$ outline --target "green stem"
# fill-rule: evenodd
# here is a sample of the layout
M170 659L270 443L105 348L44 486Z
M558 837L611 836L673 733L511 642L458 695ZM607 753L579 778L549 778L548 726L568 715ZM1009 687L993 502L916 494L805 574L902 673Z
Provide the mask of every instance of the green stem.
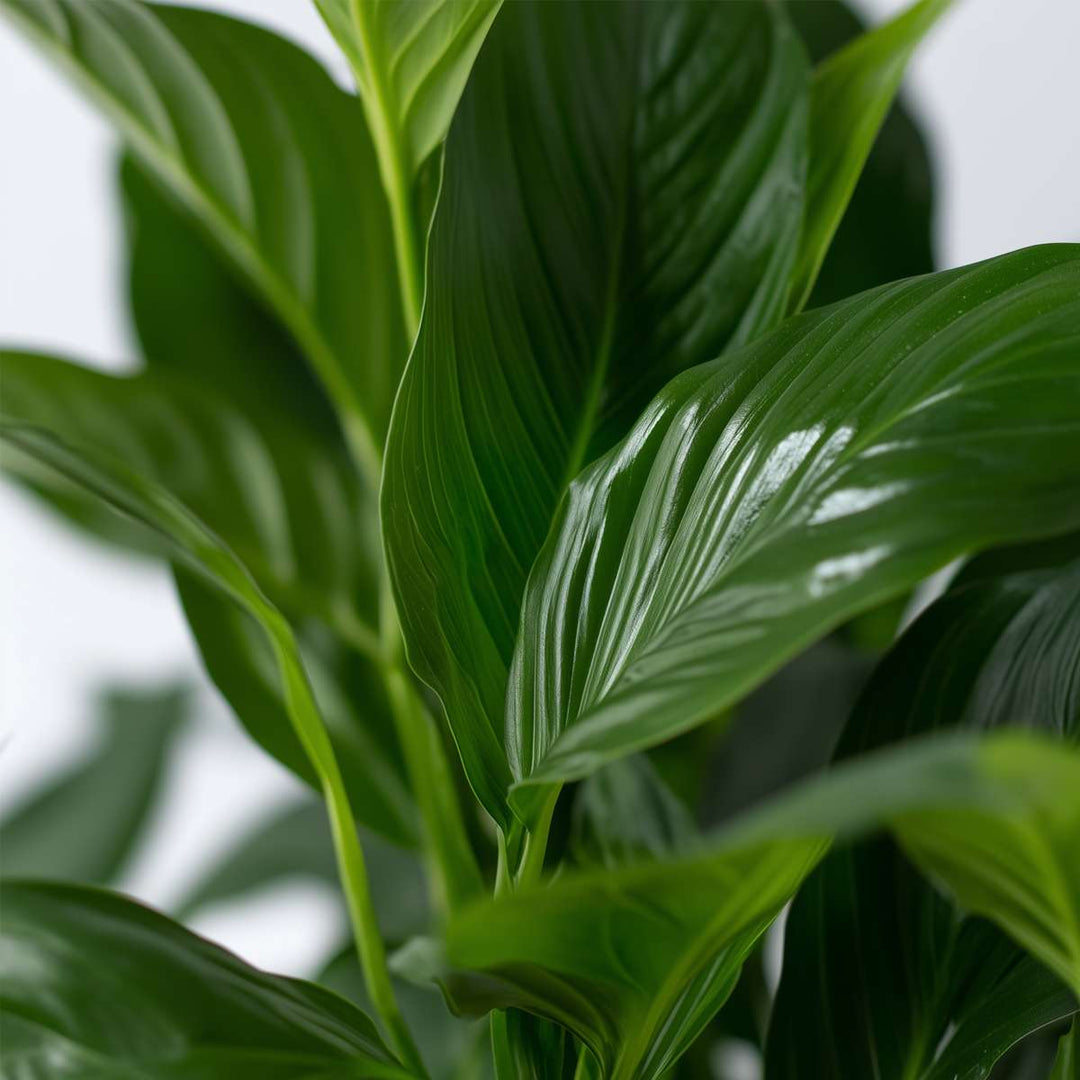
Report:
M269 630L279 665L285 679L286 701L290 720L320 780L330 820L339 874L345 894L361 967L370 999L385 1028L390 1044L404 1065L422 1076L426 1075L421 1058L399 1009L390 979L385 952L371 899L365 862L348 797L334 750L309 684L292 634L284 620L271 608L261 613Z
M521 861L516 876L516 887L523 887L536 883L540 878L545 858L553 813L562 785L556 785L544 800L534 828L527 833L524 843Z
M364 70L354 70L376 151L384 188L389 204L403 310L409 339L415 337L419 322L423 291L421 251L412 198L412 169L403 147L393 102L393 89L388 84L367 21L368 8L357 0L351 0L351 14L362 54Z
M401 667L391 667L383 674L392 706L399 740L403 750L412 790L420 811L424 838L436 908L444 913L452 912L465 901L479 895L483 887L482 877L468 838L450 769L433 719L424 707L407 673Z

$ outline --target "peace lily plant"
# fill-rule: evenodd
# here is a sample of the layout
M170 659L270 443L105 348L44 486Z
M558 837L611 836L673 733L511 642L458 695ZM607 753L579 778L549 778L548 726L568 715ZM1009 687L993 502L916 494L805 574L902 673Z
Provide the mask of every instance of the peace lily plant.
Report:
M1080 245L1034 247L958 269L930 273L928 167L918 130L893 101L906 61L948 3L925 0L868 33L840 3L510 3L485 0L315 0L355 79L346 91L297 46L263 29L205 10L121 0L0 0L3 16L75 82L121 134L131 318L145 363L121 378L43 354L3 355L4 467L76 526L127 550L167 558L206 671L253 739L319 795L265 823L189 894L176 918L291 875L338 880L354 939L313 983L262 973L168 917L108 890L138 832L186 706L181 691L109 697L103 748L6 820L0 974L5 1078L367 1078L727 1077L736 1051L759 1062L767 1080L1076 1077L1080 980L1080 286ZM899 620L913 588L959 560L950 583L914 622Z

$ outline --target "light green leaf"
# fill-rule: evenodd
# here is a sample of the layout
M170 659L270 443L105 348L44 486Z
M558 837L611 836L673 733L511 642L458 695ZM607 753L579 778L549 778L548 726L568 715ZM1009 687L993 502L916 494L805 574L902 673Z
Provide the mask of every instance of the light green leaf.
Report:
M770 327L782 314L801 216L805 160L806 62L798 39L775 4L515 4L503 8L475 65L446 142L444 185L430 240L424 320L395 406L382 498L385 544L410 661L443 700L472 786L489 813L506 826L505 788L510 778L502 743L504 694L525 579L565 487L581 467L625 432L653 392L672 375Z
M676 378L649 406L627 438L576 480L530 577L507 703L507 748L517 780L514 802L528 821L548 794L541 786L585 775L610 759L667 739L715 715L827 629L903 589L965 551L1005 540L1063 531L1080 523L1080 379L1080 247L1062 245L1030 249L976 265L887 286L790 321L771 336Z
M901 93L887 113L825 255L806 306L811 308L834 302L878 285L935 269L933 250L934 171L925 139L913 114L905 107ZM818 64L860 36L866 29L858 14L841 0L793 0L786 8L809 52L812 62Z
M393 273L394 243L361 102L337 88L323 69L301 50L264 30L206 11L142 4L132 0L2 0L0 10L73 79L115 124L133 151L202 225L231 262L291 332L337 404L358 458L376 480L381 443L408 344Z
M140 489L135 518L167 544L180 542L196 518L206 535L195 543L230 548L226 563L216 563L210 577L233 594L256 587L260 600L243 602L247 615L186 569L178 570L182 598L208 669L253 737L268 751L310 783L318 777L288 716L286 688L278 676L272 644L250 617L263 618L267 601L275 607L274 619L306 661L347 782L357 818L401 843L415 840L415 814L378 665L376 561L363 544L365 516L376 513L341 442L311 440L300 416L263 408L244 412L202 380L188 381L166 363L131 377L112 377L54 359L23 354L0 354L4 393L0 409L6 423L61 432L69 453L127 469ZM37 458L37 486L52 486L41 468L48 456L29 450L4 462L10 468ZM52 469L94 492L80 463L72 460L76 470ZM38 450L49 442L27 435ZM286 620L305 629L295 636Z
M160 792L169 751L189 712L187 688L175 686L156 691L110 690L100 696L98 743L84 759L32 792L0 822L0 871L5 877L26 876L72 880L104 884L115 880L127 865Z
M1080 1020L1075 1020L1069 1032L1064 1035L1059 1042L1058 1052L1050 1080L1080 1080Z
M856 762L800 788L706 841L699 851L673 860L644 862L620 869L566 874L554 881L470 908L451 921L446 933L443 981L458 1008L523 1007L567 1025L595 1054L606 1077L660 1077L716 1011L735 982L743 957L827 849L830 838L887 823L921 858L933 851L935 872L1010 930L1023 932L1043 908L1038 889L1056 887L1080 838L1080 753L1025 735L1007 735L980 742L961 738L929 740ZM1017 859L1031 875L1019 900L998 876L1002 858ZM1065 947L1080 908L1080 888L1070 881L1068 921L1056 931ZM928 846L938 830L948 830L962 845L948 849Z
M389 203L397 252L400 287L410 333L416 332L423 289L423 247L430 216L434 182L421 171L445 137L474 62L502 1L498 0L316 0L318 10L350 63L364 106Z
M0 960L0 1013L5 1075L33 1077L37 1080L143 1080L147 1077L183 1076L211 1080L312 1080L316 1077L395 1078L411 1075L393 1061L369 1019L355 1007L318 986L263 973L153 911L117 895L85 887L9 882L0 886L4 914Z
M830 854L794 902L786 927L783 973L771 1020L766 1064L770 1078L796 1080L806 1073L855 1080L875 1071L885 1080L986 1078L996 1059L1027 1034L1076 1010L1077 1002L1062 983L982 920L964 919L912 870L893 844L877 840ZM1039 549L994 553L971 564L949 590L904 635L876 671L841 737L838 753L843 758L940 728L960 727L977 730L1019 725L1049 731L1075 742L1080 734L1080 562L993 574L1008 559L1038 564L1054 551ZM1080 554L1080 541L1072 539L1071 555Z
M811 93L807 206L788 310L797 312L807 303L818 273L881 126L896 95L905 67L917 45L953 0L921 0L889 23L861 36L815 68Z

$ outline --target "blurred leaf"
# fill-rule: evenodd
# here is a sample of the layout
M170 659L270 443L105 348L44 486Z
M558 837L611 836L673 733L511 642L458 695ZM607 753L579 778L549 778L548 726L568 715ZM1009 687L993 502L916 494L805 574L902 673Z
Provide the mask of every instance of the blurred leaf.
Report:
M551 883L478 905L453 918L446 932L444 982L456 1007L476 1011L516 1005L565 1024L595 1052L607 1077L660 1077L707 1023L734 984L742 958L826 850L829 837L887 823L922 860L929 854L941 879L1022 937L1041 910L1040 888L1050 888L1070 873L1068 853L1080 838L1080 752L1013 733L979 742L969 738L929 740L857 762L801 787L712 838L696 853L672 860L643 862L620 869L567 874ZM1018 905L1011 881L997 878L1002 857L1022 863L1030 877ZM1058 928L1055 945L1070 945L1068 927L1080 912L1079 882L1064 899L1071 919ZM939 851L932 840L946 829L960 844ZM1054 858L1034 867L1027 863L1053 852ZM428 960L438 975L440 960L437 953Z
M67 482L75 481L178 547L188 567L179 572L182 598L208 669L253 737L271 754L311 784L317 775L287 713L288 686L278 677L273 636L268 640L250 618L267 625L267 602L275 606L270 621L291 639L290 649L302 654L341 763L357 819L390 837L408 843L415 839L414 810L378 665L376 562L357 540L364 532L353 524L375 512L348 457L311 441L287 414L248 415L201 381L188 381L178 372L152 368L130 377L112 377L44 356L0 353L4 392L1 408L14 449ZM209 589L208 579L246 610ZM41 433L62 432L63 447ZM304 627L295 637L288 623Z
M817 307L891 281L934 270L932 235L932 173L927 146L917 126L900 98L888 111L823 261L807 306ZM816 65L858 37L865 29L857 14L839 0L792 0L786 8Z
M360 101L338 89L323 69L300 49L262 29L206 11L112 0L1 0L0 9L102 109L137 156L199 221L238 271L291 332L338 407L359 460L376 480L380 447L408 345L394 277L386 268L394 265L393 242L375 158Z
M820 64L814 71L811 96L809 144L810 148L806 211L788 310L797 311L805 306L833 236L843 216L876 137L897 92L905 67L917 45L953 0L919 0L897 18L862 35Z
M316 985L264 974L160 915L118 895L83 887L7 882L0 886L3 909L3 950L0 954L0 1029L3 1038L5 1075L32 1077L36 1080L140 1080L147 1077L181 1076L210 1080L313 1080L315 1076L408 1077L383 1046L371 1021L353 1006Z
M636 755L613 762L584 781L576 792L570 847L576 864L614 868L639 859L667 857L692 848L699 840L691 811L662 780L646 756Z
M787 922L783 973L771 1023L767 1061L770 1078L801 1078L808 1069L824 1078L860 1080L871 1071L887 1080L982 1078L1011 1045L1030 1032L1073 1011L1078 1005L1061 983L981 920L964 919L914 872L892 844L881 840L830 854L797 898ZM930 607L902 637L877 670L846 727L838 752L842 758L942 728L988 729L1008 725L1048 730L1075 742L1080 735L1080 562L1033 570L1013 569L1001 577L987 572L1006 563L1005 553L992 553L970 565L943 598Z
M168 754L190 711L189 691L181 685L153 691L111 690L102 695L98 707L98 744L84 758L31 793L0 822L0 869L5 877L27 876L99 883L114 882L127 865L161 791Z
M1080 1020L1076 1020L1067 1034L1062 1037L1059 1044L1058 1053L1050 1080L1080 1080Z
M405 979L393 978L396 997L407 1022L416 1037L418 1048L432 1080L485 1080L492 1075L487 1024L478 1021L458 1018L450 1013L440 992L433 986L419 986ZM318 983L335 991L366 1010L371 1008L354 947L344 947L329 963L317 979Z
M304 878L320 882L338 890L338 875L326 808L319 803L307 801L283 808L253 828L220 857L191 888L178 907L178 915L185 920L193 911L211 904L240 900L282 881ZM402 941L427 929L429 921L426 886L423 871L416 855L387 843L374 835L364 834L363 845L371 891L381 935L388 942ZM348 950L355 963L355 948Z
M581 777L613 758L653 745L716 715L818 636L974 547L1074 528L1080 516L1080 476L1072 464L1080 454L1080 374L1074 361L1080 326L1080 248L1064 245L1030 249L971 266L887 286L789 321L771 336L674 379L651 404L625 440L575 480L528 582L507 702L506 747L518 782L510 798L527 821L547 794L543 786Z
M504 696L525 579L564 489L580 468L625 432L649 398L670 376L770 327L782 313L801 217L807 71L801 47L779 8L770 4L512 4L502 9L474 68L447 138L444 183L430 241L424 319L395 408L382 499L385 543L410 661L443 701L472 786L488 812L506 827L505 789L510 778L502 741Z

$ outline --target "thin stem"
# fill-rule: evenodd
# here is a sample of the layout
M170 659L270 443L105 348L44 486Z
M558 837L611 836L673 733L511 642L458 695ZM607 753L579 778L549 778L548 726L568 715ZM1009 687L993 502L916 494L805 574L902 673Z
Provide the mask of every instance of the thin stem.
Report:
M520 864L516 877L516 887L528 886L538 881L542 872L554 809L562 786L558 785L546 796L536 821L535 827L527 833Z
M261 614L271 638L285 682L287 711L294 728L320 780L330 820L339 874L345 894L361 967L370 999L385 1028L391 1046L405 1065L422 1076L427 1073L398 1006L390 979L385 952L371 899L365 862L346 790L334 750L309 684L291 630L278 613L268 606Z
M351 0L351 14L362 53L365 70L353 70L360 91L379 163L384 188L389 204L403 311L410 341L418 330L423 291L421 252L412 196L412 170L403 145L393 101L393 89L388 84L368 22L368 8L357 0Z

